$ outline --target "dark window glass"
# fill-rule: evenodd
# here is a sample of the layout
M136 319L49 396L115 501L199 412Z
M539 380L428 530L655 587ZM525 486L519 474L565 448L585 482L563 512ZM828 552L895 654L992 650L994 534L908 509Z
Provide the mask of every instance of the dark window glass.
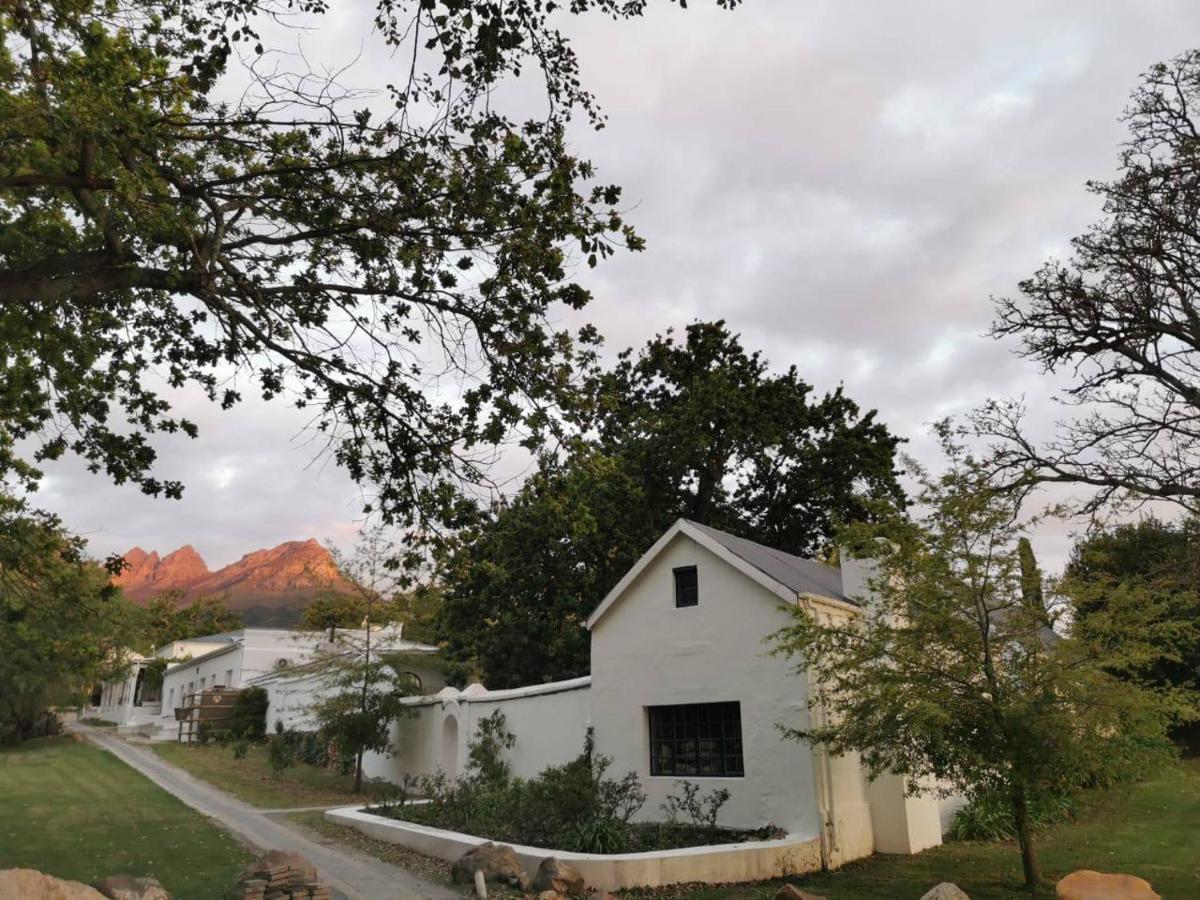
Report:
M650 731L650 766L652 776L743 777L744 773L739 701L649 707Z
M675 588L675 607L689 607L698 605L698 580L696 566L674 568Z

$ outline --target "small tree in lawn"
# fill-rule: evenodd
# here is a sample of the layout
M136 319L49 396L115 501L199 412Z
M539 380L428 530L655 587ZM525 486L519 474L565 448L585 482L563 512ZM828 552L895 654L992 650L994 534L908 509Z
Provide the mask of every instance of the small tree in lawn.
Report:
M838 755L856 751L872 776L891 771L907 777L911 790L1002 797L1011 807L1028 889L1035 890L1039 877L1029 807L1043 798L1143 770L1156 757L1169 754L1164 729L1181 706L1167 695L1116 675L1154 649L1142 628L1153 620L1142 597L1123 604L1106 619L1108 631L1121 630L1122 641L1108 641L1100 623L1085 636L1058 633L1060 604L1030 603L1031 552L1019 550L1020 532L1032 522L1020 519L1021 495L994 490L981 463L956 442L948 423L937 429L949 465L943 475L931 476L910 460L908 470L919 486L916 507L924 512L918 520L896 514L877 524L858 524L844 530L846 551L874 567L862 616L839 622L819 621L808 608L797 607L794 623L777 634L778 651L797 659L797 672L813 671L809 722L788 732Z
M381 597L393 594L398 588L398 577L391 561L396 558L385 532L381 528L363 529L351 558L334 552L339 567L358 592L365 615L364 628L340 631L335 644L320 654L312 667L323 675L324 698L315 705L314 713L322 731L330 737L342 757L355 759L355 792L361 791L364 752L388 752L391 723L409 712L401 701L420 687L413 675L395 670L389 663L386 645L381 645L371 618L381 603Z

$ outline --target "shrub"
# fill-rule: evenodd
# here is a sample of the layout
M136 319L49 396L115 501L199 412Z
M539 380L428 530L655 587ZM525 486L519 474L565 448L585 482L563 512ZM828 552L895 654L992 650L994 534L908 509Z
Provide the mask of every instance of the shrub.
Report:
M266 690L258 686L246 688L240 691L234 701L230 729L230 733L233 738L244 738L251 741L263 741L266 736L266 716L269 704L269 696Z
M720 809L731 795L722 788L701 796L697 787L683 781L680 796L673 795L664 806L671 821L664 824L636 824L632 821L647 801L636 772L617 779L608 777L611 760L595 753L589 740L580 756L563 765L546 767L535 779L512 778L501 753L515 744L501 716L493 715L482 721L469 753L466 773L452 781L443 774L406 779L394 795L371 806L374 811L397 818L485 837L491 840L580 852L607 853L692 846L700 844L778 837L780 833L772 827L746 833L718 828L716 822ZM430 802L416 805L409 802L414 795L424 795Z
M268 762L273 773L278 776L295 764L296 760L299 735L296 731L284 728L281 721L277 721L275 733L268 742Z
M250 743L246 738L234 738L231 742L232 751L234 759L244 759L248 754Z
M686 780L676 783L679 794L671 793L660 806L670 825L677 825L681 814L686 815L692 826L698 829L716 830L720 808L730 799L730 793L726 788L715 789L703 797L699 796L699 786Z
M476 735L469 744L467 768L475 773L477 777L488 783L501 784L510 780L511 768L502 753L515 745L516 737L507 730L505 715L499 710L495 710L487 717L478 722Z
M1012 806L1007 798L993 793L980 793L970 799L968 803L958 811L946 832L946 839L957 841L999 841L1015 837ZM1030 804L1029 810L1032 828L1036 831L1073 818L1075 810L1075 801L1070 795L1063 794L1036 798Z

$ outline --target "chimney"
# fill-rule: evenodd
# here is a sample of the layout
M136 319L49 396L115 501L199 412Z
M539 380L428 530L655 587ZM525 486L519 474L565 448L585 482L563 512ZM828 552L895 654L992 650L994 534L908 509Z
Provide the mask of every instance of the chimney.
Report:
M842 592L845 597L867 609L878 606L880 599L878 592L872 589L872 583L877 583L882 576L879 563L873 558L859 558L852 555L848 548L843 547L838 549L842 581ZM884 542L885 538L879 537L875 541Z

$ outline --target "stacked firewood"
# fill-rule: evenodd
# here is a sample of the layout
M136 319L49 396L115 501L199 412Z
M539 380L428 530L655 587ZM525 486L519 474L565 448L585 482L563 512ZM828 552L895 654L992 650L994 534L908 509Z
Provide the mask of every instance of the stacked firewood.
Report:
M229 895L232 900L333 900L330 888L318 879L316 868L299 854L276 851L271 851L249 865Z

